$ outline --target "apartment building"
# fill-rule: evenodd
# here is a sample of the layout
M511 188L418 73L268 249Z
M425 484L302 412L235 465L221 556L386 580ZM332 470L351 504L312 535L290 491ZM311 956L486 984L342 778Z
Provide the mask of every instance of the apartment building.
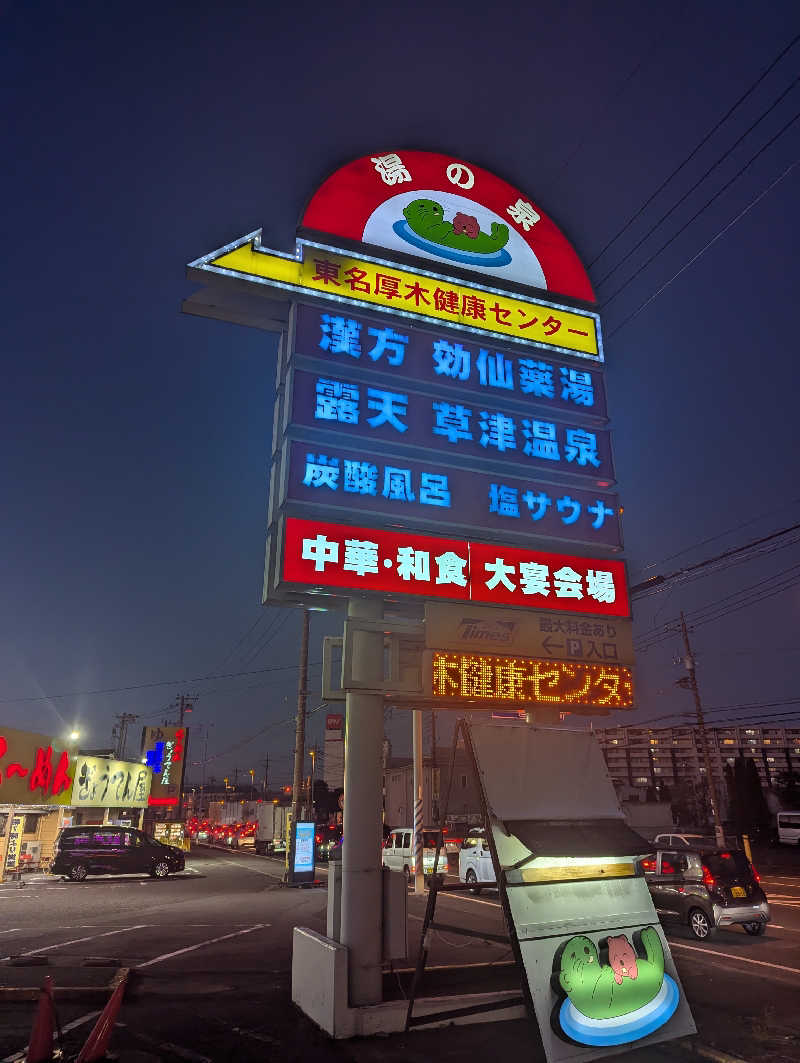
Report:
M706 773L698 728L686 726L656 729L632 726L595 729L595 734L604 752L610 775L618 789L630 790L667 787L671 790L683 780L692 781L702 780ZM771 788L778 776L792 770L800 781L800 728L780 728L764 726L710 727L706 729L707 741L712 773L717 782L720 795L725 796L724 765L733 763L738 754L753 758L763 787Z

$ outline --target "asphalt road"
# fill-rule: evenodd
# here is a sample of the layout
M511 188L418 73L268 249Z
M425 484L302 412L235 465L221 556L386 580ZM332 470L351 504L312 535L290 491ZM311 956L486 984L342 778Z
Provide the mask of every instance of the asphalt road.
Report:
M325 932L326 887L290 891L280 884L281 863L247 854L198 848L188 857L186 873L159 882L150 878L92 879L78 885L56 880L0 891L0 984L37 985L48 972L57 986L80 983L86 961L135 968L112 1044L116 1051L145 1053L138 1058L205 1060L335 1060L344 1063L414 1063L432 1059L490 1058L500 1050L539 1059L538 1041L525 1021L413 1032L411 1035L333 1044L290 1004L291 937L295 924ZM755 1063L800 1061L800 851L770 867L761 861L762 880L772 907L773 922L763 938L750 938L740 930L719 931L712 942L700 945L679 931L669 931L674 957L704 1043ZM454 986L454 966L481 964L473 970L500 986L518 985L508 946L436 932L433 939L428 987ZM441 896L439 919L485 931L504 933L496 895L487 890L479 896ZM0 997L0 1061L14 1059L27 1041L34 1004ZM386 990L400 994L408 982L418 943L426 898L409 896L411 960L386 979ZM62 1025L78 1024L66 1033L68 1045L82 1044L98 1005L73 1000L58 1005ZM687 1059L677 1046L619 1056L631 1062ZM20 969L12 964L48 964Z

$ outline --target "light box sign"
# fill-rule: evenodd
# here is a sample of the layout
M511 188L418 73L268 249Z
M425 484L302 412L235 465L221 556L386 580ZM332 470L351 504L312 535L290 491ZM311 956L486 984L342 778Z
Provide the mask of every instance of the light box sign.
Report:
M312 196L301 222L305 228L380 247L505 280L547 289L584 301L595 301L590 280L574 249L556 225L527 194L483 168L440 153L400 149L393 152L360 157L337 169Z
M314 854L316 824L313 822L299 821L295 824L293 866L294 875L309 875L313 878L315 865Z
M605 709L624 709L633 707L632 673L628 667L607 663L597 664L579 661L546 660L523 657L498 656L436 651L431 654L430 673L428 677L432 697L450 701L523 702L528 704L573 707L591 707Z
M489 652L507 655L521 652L530 657L570 661L582 660L592 663L633 665L634 661L631 619L603 618L538 611L505 610L428 601L425 606L425 642L428 649Z
M362 451L293 440L287 442L286 472L280 503L295 502L313 506L315 512L338 509L349 514L355 505L359 513L382 516L388 521L462 528L482 534L512 534L528 540L533 537L621 549L622 541L619 500L616 494L573 488L558 488L538 480L457 468L437 461L417 461L406 458L372 455L366 460Z
M0 803L20 805L69 805L75 769L75 756L52 737L0 726Z
M149 806L173 807L178 805L184 776L187 734L187 727L165 726L163 727L147 727L143 729L142 754L145 762L152 771L152 785L148 802Z
M271 251L260 246L260 231L248 235L189 264L189 269L276 288L301 299L315 297L366 309L378 309L420 321L443 323L474 332L577 355L601 363L603 359L599 317L594 313L471 284L424 271L402 268L388 262L299 239L295 256Z
M510 410L497 404L459 404L421 393L406 387L390 388L349 377L343 372L327 375L296 369L291 373L292 393L289 416L292 425L329 432L341 442L391 445L393 449L408 449L456 456L461 460L476 463L479 468L489 463L531 470L536 475L580 478L607 487L615 481L609 431L585 427L578 421L563 423Z
M334 588L393 595L413 595L605 616L628 616L630 612L624 563L612 560L597 560L515 547L482 544L461 540L429 537L416 532L359 527L286 517L282 531L282 563L278 568L284 583L317 589Z
M402 319L388 321L302 305L296 307L292 352L301 356L321 358L345 369L355 365L394 377L399 382L410 380L448 390L465 402L489 403L511 399L530 406L539 406L557 413L606 418L607 411L604 385L601 373L585 365L578 367L543 358L541 352L511 347L500 349L488 342L472 342L468 336L459 337L447 332L430 332Z
M152 774L150 768L143 764L81 755L76 760L76 769L71 801L72 807L110 807L143 808L147 806Z

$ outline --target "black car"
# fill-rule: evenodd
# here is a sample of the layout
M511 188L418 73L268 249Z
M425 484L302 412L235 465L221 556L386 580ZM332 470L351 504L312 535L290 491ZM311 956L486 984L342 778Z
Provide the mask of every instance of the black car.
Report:
M756 936L764 933L770 916L767 899L760 886L758 874L741 849L706 849L658 850L639 860L638 864L647 882L657 914L662 923L675 922L687 925L694 938L706 940L715 928L741 925L748 934Z
M183 851L150 838L138 829L113 826L78 826L64 828L57 839L55 856L51 869L52 873L65 875L74 881L82 881L90 874L114 874L149 873L152 877L163 878L184 868L185 860Z

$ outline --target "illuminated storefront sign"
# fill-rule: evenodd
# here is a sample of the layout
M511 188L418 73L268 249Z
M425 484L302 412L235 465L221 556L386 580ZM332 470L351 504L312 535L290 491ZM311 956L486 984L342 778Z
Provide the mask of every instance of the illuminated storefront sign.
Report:
M286 473L279 500L309 504L317 511L328 509L351 513L355 505L363 516L375 514L391 520L469 529L469 534L513 534L529 541L531 536L620 549L622 544L619 500L615 494L554 486L537 480L457 468L437 461L415 461L410 459L372 455L366 460L362 451L291 440L286 443Z
M140 763L122 761L80 755L76 760L76 769L70 804L79 807L113 807L142 808L147 806L152 773L149 767Z
M451 454L466 460L518 466L535 470L537 475L579 477L607 487L615 478L608 431L574 422L561 423L523 414L501 406L453 403L408 388L387 388L346 376L344 372L328 376L297 369L291 374L292 396L289 414L292 424L334 433L340 443L360 439L392 445L394 451L405 448Z
M318 588L339 588L391 594L415 595L607 616L628 616L630 611L623 562L585 558L507 546L489 545L453 539L435 538L408 531L358 527L287 517L282 530L283 561L278 570L284 582Z
M431 667L431 696L454 700L476 700L520 702L551 705L584 706L613 709L629 708L633 706L632 674L630 668L608 663L596 664L504 656L491 656L450 652L433 652Z
M557 226L526 193L480 167L446 155L425 151L401 150L384 154L363 156L337 169L312 196L302 219L303 228L399 252L491 276L557 292L584 301L595 301L591 283L576 253Z
M185 727L144 727L142 743L142 755L146 763L152 770L152 783L148 804L152 806L178 806L185 768L185 748L187 732Z
M386 374L400 380L410 380L449 392L468 402L485 402L515 400L526 406L538 406L556 413L606 418L607 412L602 374L585 364L578 367L543 358L539 352L516 347L500 349L486 341L485 347L465 336L454 337L452 333L423 330L402 319L388 323L384 320L299 305L295 311L292 351L295 355L319 358L339 367L357 366Z
M593 313L509 294L490 287L478 287L424 271L407 269L363 255L357 256L300 239L297 255L287 255L261 248L259 232L247 236L190 264L190 269L246 280L280 289L297 297L319 297L355 307L375 308L420 321L446 323L475 332L602 361L602 346L599 317Z
M53 738L38 734L0 727L0 802L6 804L69 805L75 766L74 756Z

